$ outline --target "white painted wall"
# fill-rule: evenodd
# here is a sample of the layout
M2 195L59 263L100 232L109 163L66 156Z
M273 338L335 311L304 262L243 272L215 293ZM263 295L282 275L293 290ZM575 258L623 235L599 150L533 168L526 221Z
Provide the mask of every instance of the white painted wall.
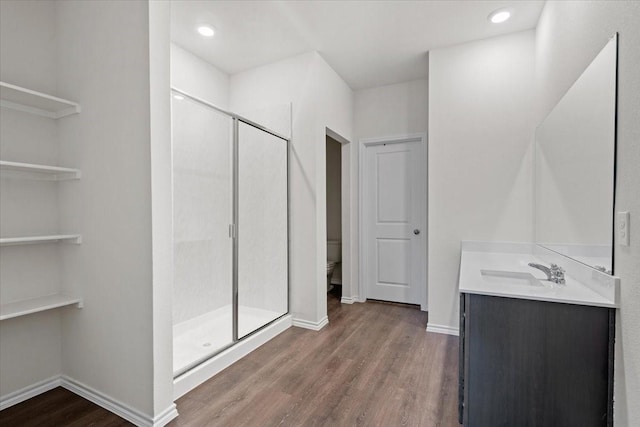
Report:
M56 83L55 36L55 3L49 2L1 1L0 6L0 80L47 93L65 95L57 92ZM10 393L60 374L61 370L61 333L60 312L55 310L0 322L0 396L5 397ZM3 237L45 234L58 232L58 183L11 178L3 174L0 184L0 233ZM61 285L60 253L56 244L0 247L0 300L3 304L11 301L58 292ZM54 165L58 165L58 135L56 121L12 110L0 108L0 159L12 161Z
M532 237L532 168L531 143L534 127L531 113L533 98L534 60L534 31L518 33L430 51L429 88L429 201L429 247L428 251L429 327L458 328L458 299L457 284L461 240L531 241Z
M422 133L428 133L429 87L428 80L423 79L355 91L354 104L354 127L355 141L360 141L361 139ZM352 274L352 284L350 288L343 286L343 295L359 299L358 286L359 276L356 264ZM355 158L352 164L355 164L354 191L358 188L358 157L357 142L354 146L355 150L352 154ZM352 232L352 241L359 242L358 226ZM358 252L356 251L354 257L354 264L358 262ZM359 213L356 208L354 213L356 224Z
M640 3L632 1L608 2L599 1L595 2L547 2L541 15L536 32L536 116L539 121L549 112L615 31L619 33L618 62L617 164L615 211L631 211L631 247L616 246L614 252L614 273L621 278L621 305L617 319L616 331L615 392L614 396L615 422L616 426L634 426L640 418L640 335L638 329L640 322L640 236L639 232L640 198L640 114L640 32Z
M288 137L295 131L296 127L302 131L310 131L309 127L303 127L294 120L312 120L310 113L301 108L310 109L314 107L311 101L313 87L312 74L312 53L307 53L290 58L230 76L230 110L280 133ZM294 100L305 100L305 103L299 102L292 106ZM286 121L285 110L288 110L290 118Z
M355 91L354 124L355 132L358 138L371 138L407 134L426 133L428 126L429 87L427 79L421 79L401 83Z
M235 111L260 111L276 105L293 103L292 122L292 146L290 154L290 203L291 221L290 310L295 319L320 325L326 317L326 242L325 237L326 223L324 219L326 206L325 161L325 139L327 126L347 139L351 139L352 107L352 91L316 52L310 52L231 76L231 93L230 110Z
M59 124L60 161L83 169L83 178L73 187L60 187L60 227L81 231L84 243L77 247L65 247L63 259L65 288L84 296L84 309L65 312L63 318L63 372L75 380L131 408L141 416L154 416L154 369L167 370L166 361L159 367L154 366L154 319L159 327L168 324L153 311L154 297L152 259L152 209L151 153L163 157L157 150L166 138L164 127L154 134L154 147L151 146L150 103L149 4L145 2L56 2L57 37L58 91L82 103L83 113ZM154 119L167 114L156 109L167 108L154 106ZM159 83L154 80L154 92ZM164 61L156 56L153 61Z
M173 43L171 45L171 85L176 88L194 95L223 109L227 109L229 105L229 76L214 66L188 51Z
M54 2L25 2L18 0L9 0L0 2L0 29L2 37L0 39L0 70L3 81L17 84L43 92L55 92L56 84L56 60L55 37L56 29L54 17L56 8Z

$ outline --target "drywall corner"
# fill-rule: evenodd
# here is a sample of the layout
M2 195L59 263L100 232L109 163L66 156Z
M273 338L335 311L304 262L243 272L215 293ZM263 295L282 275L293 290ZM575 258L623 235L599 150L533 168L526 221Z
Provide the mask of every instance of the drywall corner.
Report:
M153 351L153 417L158 419L158 423L165 423L177 415L173 401L173 340L172 303L173 281L172 174L171 119L170 99L167 95L170 84L170 4L166 2L149 2L149 39L150 123L151 188L152 257Z

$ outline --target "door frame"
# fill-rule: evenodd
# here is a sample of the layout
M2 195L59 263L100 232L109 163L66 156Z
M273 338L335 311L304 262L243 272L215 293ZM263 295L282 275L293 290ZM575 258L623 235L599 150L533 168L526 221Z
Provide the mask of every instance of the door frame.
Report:
M358 227L359 237L358 242L359 246L358 255L359 278L358 282L359 302L365 302L367 298L366 292L365 273L368 267L366 257L365 235L364 194L364 182L366 158L366 149L373 146L385 144L392 144L412 142L419 142L423 147L423 163L427 168L427 137L426 133L416 133L391 136L370 138L363 138L359 140L358 161ZM428 311L428 271L427 269L424 279L424 284L420 290L420 306L422 311ZM428 194L424 196L427 203L425 210L426 215L424 221L426 252L428 255ZM428 182L424 182L425 188L428 192ZM427 258L425 255L425 264L428 268L427 262ZM428 181L428 169L425 175Z

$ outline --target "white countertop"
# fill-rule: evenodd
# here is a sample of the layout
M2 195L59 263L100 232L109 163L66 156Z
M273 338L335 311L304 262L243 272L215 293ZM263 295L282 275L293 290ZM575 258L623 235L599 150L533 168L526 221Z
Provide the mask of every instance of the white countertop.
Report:
M514 298L615 308L618 304L619 279L601 272L541 247L532 244L479 242L463 242L461 254L459 285L459 292ZM491 270L524 273L530 273L545 286L536 286L510 283L510 279L492 280L481 274L481 270ZM546 274L527 265L531 262L547 265L552 261L565 269L566 284L562 285L552 283L546 280Z

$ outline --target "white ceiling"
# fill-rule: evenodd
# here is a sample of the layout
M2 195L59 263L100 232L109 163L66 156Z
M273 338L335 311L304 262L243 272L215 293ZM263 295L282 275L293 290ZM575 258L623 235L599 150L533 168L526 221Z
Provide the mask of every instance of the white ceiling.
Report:
M534 28L545 1L273 1L201 1L173 0L172 5L172 40L227 73L232 74L315 49L353 89L361 89L427 77L428 70L426 52L431 49ZM491 24L486 17L499 7L512 10L512 18L503 24ZM204 38L195 31L202 23L216 27L216 35L212 38Z

